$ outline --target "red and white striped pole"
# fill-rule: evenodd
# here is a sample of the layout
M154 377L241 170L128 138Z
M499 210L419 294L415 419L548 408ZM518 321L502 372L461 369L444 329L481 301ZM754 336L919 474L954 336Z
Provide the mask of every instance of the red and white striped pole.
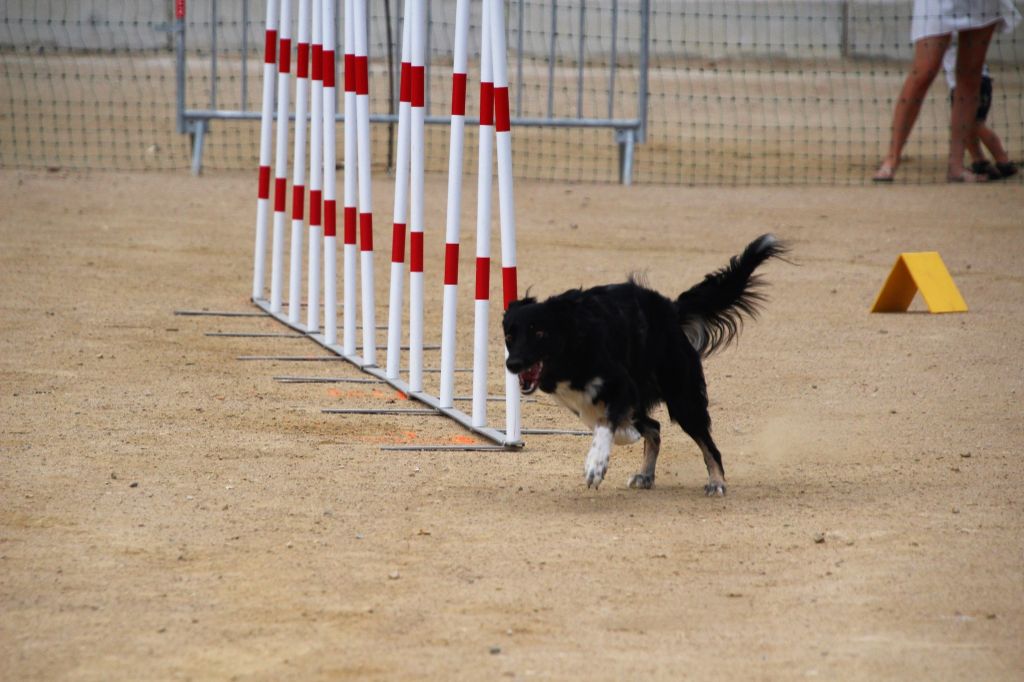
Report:
M327 346L334 346L337 341L336 204L335 141L335 82L336 70L335 59L334 0L322 0L323 67L323 96L322 100L323 128L323 164L324 186L323 194L324 264L324 339Z
M310 334L318 331L320 323L319 318L321 278L320 262L321 256L320 249L323 232L321 218L322 195L323 149L322 135L323 127L323 54L321 18L322 13L321 0L312 0L312 35L310 153L309 233L307 295L307 318L306 329Z
M265 46L260 138L257 213L255 231L255 245L252 298L256 300L263 299L267 234L267 222L270 193L270 164L272 148L272 130L275 80L276 74L277 24L278 20L276 0L267 0L266 13Z
M271 288L270 309L272 313L280 313L282 306L283 282L284 234L286 221L289 121L289 91L291 48L291 37L290 0L281 0L280 12L278 63L278 77L274 204L274 220L271 253Z
M413 0L405 0L401 54L400 94L395 174L394 207L388 325L386 375L391 380L399 379L403 307L406 235L409 185L411 82L411 26L410 17Z
M343 304L343 353L350 357L354 356L356 348L355 336L356 288L355 276L356 272L357 194L357 107L355 54L354 0L344 0L344 166L344 197Z
M481 429L487 425L489 310L491 231L491 217L493 146L494 141L493 108L494 103L490 30L491 2L484 0L482 8L481 35L479 147L477 186L476 263L472 413L472 425Z
M410 260L410 317L409 390L414 393L423 391L423 335L424 273L423 269L424 207L424 189L425 57L426 19L425 0L413 0L411 43L412 47L411 140Z
M366 0L354 0L354 32L356 75L357 151L359 221L360 281L363 335L362 359L365 365L376 365L376 337L374 274L373 260L371 135L369 113L368 64L368 21Z
M456 352L457 295L460 235L461 199L467 70L467 49L469 26L469 0L457 0L454 43L448 185L446 223L446 239L444 261L441 349L441 370L439 399L442 408L453 408L454 375Z
M517 297L516 235L512 168L512 153L506 56L506 42L503 5L502 0L483 0L492 2L490 18L494 77L494 109L497 155L504 309ZM511 441L520 441L520 390L517 376L506 370L506 438Z
M292 217L288 319L291 324L299 324L301 309L303 257L305 180L305 156L306 146L309 50L310 21L309 12L309 0L299 0L297 40L296 83L296 117L293 158Z

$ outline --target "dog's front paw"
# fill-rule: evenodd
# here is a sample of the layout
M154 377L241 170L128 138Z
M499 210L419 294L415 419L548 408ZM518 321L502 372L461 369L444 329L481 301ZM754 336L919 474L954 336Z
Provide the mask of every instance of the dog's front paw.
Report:
M588 488L591 487L598 488L604 477L608 466L608 453L602 453L601 448L595 447L589 451L586 459L584 473Z
M717 496L722 498L726 493L726 486L724 482L710 482L704 487L705 495L711 497Z
M637 473L631 477L628 483L628 488L647 489L652 488L654 483L654 476Z

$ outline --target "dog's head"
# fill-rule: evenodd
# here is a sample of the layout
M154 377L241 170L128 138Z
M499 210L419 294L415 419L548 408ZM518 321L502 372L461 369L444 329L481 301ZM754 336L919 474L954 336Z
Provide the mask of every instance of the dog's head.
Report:
M523 395L533 393L539 385L544 363L562 350L565 340L561 329L565 321L557 309L549 302L539 303L533 298L528 297L511 302L504 315L503 326L508 357L506 363L507 370L518 375Z

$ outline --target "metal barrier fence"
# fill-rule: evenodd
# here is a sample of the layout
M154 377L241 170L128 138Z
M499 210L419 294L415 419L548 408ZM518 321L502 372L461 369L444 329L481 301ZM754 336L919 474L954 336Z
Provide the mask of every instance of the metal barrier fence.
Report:
M611 0L599 9L590 8L590 23L603 23L608 40L588 40L588 3L551 0L541 3L512 0L507 3L511 75L515 78L512 125L516 127L610 129L618 146L619 181L631 184L635 145L645 140L647 97L646 83L650 20L650 0L638 0L621 9L619 0ZM209 105L203 108L186 108L187 77L186 72L188 23L184 12L173 21L177 88L176 108L179 132L188 132L192 140L192 172L198 174L201 169L206 134L213 121L254 121L260 119L249 98L250 36L254 4L261 10L264 3L242 0L238 9L242 30L231 39L238 44L225 45L220 28L223 18L218 0L210 0L211 19L205 37L209 75L206 91ZM377 39L370 55L372 110L371 123L389 125L386 161L390 169L393 133L390 127L397 123L398 73L399 56L395 38L401 36L403 17L396 15L390 1L370 4L370 35ZM426 124L448 126L449 116L432 114L432 108L446 109L446 102L436 93L447 84L445 66L451 62L455 0L436 0L427 4L428 37L426 75ZM224 80L218 77L219 54L237 50L239 54L238 108L218 108L218 96ZM634 94L621 91L622 71L629 71L629 81L639 83ZM620 19L635 23L635 40L621 34ZM473 4L470 31L476 36L480 19L480 5ZM588 80L606 84L605 94L586 91ZM573 72L566 74L557 64L574 57ZM577 28L564 39L559 30L570 22ZM635 51L619 64L622 45ZM530 78L530 90L525 86L528 68L541 78ZM556 106L555 88L565 92ZM478 123L478 116L467 116L469 125ZM534 36L544 36L543 42L530 39Z
M519 127L514 150L517 177L560 181L616 181L631 158L635 182L699 185L800 184L864 184L885 152L894 104L909 66L911 0L601 0L506 0L513 115ZM202 166L208 170L250 170L257 165L258 129L248 118L258 109L264 2L257 0L190 0L179 31L174 0L8 0L0 4L0 166L24 168L183 169L199 158L189 137L175 131L190 125L202 135ZM373 154L381 171L390 163L397 61L389 46L398 42L400 0L373 0L370 44L374 119ZM995 86L989 121L1015 159L1024 147L1024 44L1019 31L996 35L987 55ZM948 90L940 74L928 95L905 152L900 181L943 182L950 124ZM449 94L444 74L451 61L453 0L431 0L428 105L441 120ZM432 125L426 135L428 171L444 172L447 155L446 126ZM184 60L176 60L177 37L185 39Z

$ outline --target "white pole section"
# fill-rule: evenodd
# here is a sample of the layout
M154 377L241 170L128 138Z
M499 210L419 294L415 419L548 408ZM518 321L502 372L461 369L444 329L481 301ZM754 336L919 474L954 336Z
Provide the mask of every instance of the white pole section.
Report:
M425 121L424 96L426 19L425 0L413 0L411 45L412 43L411 142L410 251L410 322L409 385L411 393L423 392L423 301L424 173L424 127Z
M368 365L376 365L376 334L372 224L372 164L370 140L367 33L368 29L367 0L354 0L354 34L356 70L357 152L359 219L360 279L362 319L363 362Z
M291 324L299 325L301 309L303 257L305 178L305 162L307 117L309 46L309 0L299 0L297 40L296 85L296 118L293 155L292 222L289 279L289 298L288 319Z
M349 357L354 356L356 348L355 336L356 328L356 238L357 212L357 124L355 47L354 14L353 0L344 0L344 6L344 180L343 325L343 353Z
M321 218L322 197L323 147L323 53L321 19L321 0L312 0L312 54L311 75L312 79L311 100L309 227L307 298L307 332L313 333L319 330L320 285L320 249L323 232Z
M400 372L400 350L401 352L405 259L405 235L407 225L410 141L411 73L410 17L412 0L405 0L404 6L400 80L400 95L395 174L394 209L388 325L386 376L390 379L398 379Z
M481 25L480 107L478 175L477 182L476 263L472 421L472 426L482 428L487 424L489 296L490 282L491 217L493 146L494 141L492 59L490 44L490 1L485 0L483 4Z
M284 233L286 220L289 120L289 88L291 51L290 0L281 0L280 9L277 120L276 130L274 220L272 244L271 277L271 293L270 306L271 312L280 313L282 305L283 283Z
M457 295L460 235L461 199L465 113L468 27L469 23L469 0L457 0L455 30L452 85L451 119L444 269L441 347L441 370L439 399L442 407L453 408L454 373L456 354Z
M270 163L272 147L272 131L275 76L276 78L277 11L276 0L267 0L266 13L265 47L260 136L257 212L255 231L255 245L252 298L262 300L264 287L268 211L270 194Z
M494 80L494 110L498 167L499 208L501 241L504 309L508 308L509 303L517 298L516 236L512 168L512 152L506 60L506 43L503 6L502 0L484 0L492 2L491 31ZM506 438L510 441L520 441L520 393L518 377L506 370Z
M322 0L323 70L323 99L322 104L323 118L324 230L324 336L326 345L335 345L337 341L336 208L335 138L335 84L336 68L335 59L334 0Z

